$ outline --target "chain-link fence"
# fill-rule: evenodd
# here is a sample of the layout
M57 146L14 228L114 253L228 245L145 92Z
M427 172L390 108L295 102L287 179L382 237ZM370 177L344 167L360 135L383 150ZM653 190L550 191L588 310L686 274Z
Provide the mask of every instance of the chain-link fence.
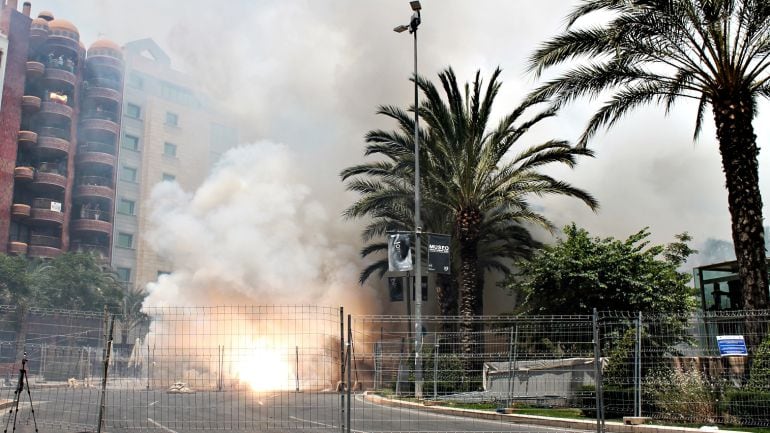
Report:
M419 331L409 316L346 316L336 307L255 307L161 308L130 315L0 307L0 404L6 407L15 400L22 354L27 352L27 383L16 412L6 412L3 422L7 428L13 418L19 432L31 431L36 420L42 431L177 432L222 430L231 431L483 431L541 431L555 426L561 431L612 431L625 417L646 418L660 424L763 426L770 424L770 341L766 335L770 313L762 311L647 316L636 313L598 313L592 316L484 317L423 317ZM35 408L36 419L31 419L30 402Z

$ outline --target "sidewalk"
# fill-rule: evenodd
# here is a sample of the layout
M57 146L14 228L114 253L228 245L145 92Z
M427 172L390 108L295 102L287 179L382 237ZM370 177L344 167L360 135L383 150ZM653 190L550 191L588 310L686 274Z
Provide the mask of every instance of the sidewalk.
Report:
M561 428L588 430L596 430L596 420L582 420L546 417L533 415L503 414L495 412L479 410L454 408L439 406L430 406L420 403L391 399L372 394L367 391L363 395L364 399L370 402L386 406L407 408L446 415L450 415L505 422ZM628 425L618 422L606 421L605 426L605 431L615 433L687 433L701 432L705 430L694 428L653 425ZM719 429L718 432L733 433L741 433L741 431Z

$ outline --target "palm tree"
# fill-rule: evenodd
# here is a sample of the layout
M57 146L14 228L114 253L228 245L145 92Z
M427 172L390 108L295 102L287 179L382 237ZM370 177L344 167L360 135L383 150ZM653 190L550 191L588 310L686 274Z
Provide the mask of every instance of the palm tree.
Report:
M532 100L551 99L557 107L584 96L594 98L607 91L612 95L590 120L578 144L583 146L599 128L611 126L632 109L650 103L664 104L667 112L681 98L698 100L694 139L699 135L706 107L710 105L714 117L728 196L734 246L741 280L744 286L743 308L768 308L768 280L763 231L762 204L758 183L758 150L752 124L757 97L770 97L770 4L765 0L584 0L569 16L566 31L544 43L530 58L530 68L538 75L552 66L569 64L568 70L531 93ZM609 18L600 25L579 28L575 25L577 21L596 12L610 12Z
M423 127L420 133L423 194L426 218L425 230L448 229L452 233L457 259L455 279L459 288L464 350L472 351L472 317L483 312L484 268L508 271L512 259L527 255L535 244L524 225L533 224L552 229L552 224L544 217L531 209L527 200L533 196L564 195L578 198L595 210L598 206L596 200L588 193L540 172L542 167L556 163L574 166L579 155L592 156L590 150L574 148L564 141L553 140L521 150L516 154L511 154L519 140L531 126L554 115L553 109L539 113L517 125L522 114L539 101L526 102L502 118L494 129L488 129L494 101L500 89L499 69L495 70L485 87L479 71L473 83L460 88L453 70L449 68L439 74L444 96L428 79L416 77L418 86L425 98L419 109ZM384 160L351 168L342 172L343 179L351 179L347 187L363 196L346 211L348 217L371 216L373 221L364 232L364 238L369 240L382 235L389 229L399 228L407 230L411 227L413 167L413 143L411 133L415 125L407 112L394 107L381 107L379 112L397 121L399 129L391 132L376 130L368 134L366 155L379 154Z

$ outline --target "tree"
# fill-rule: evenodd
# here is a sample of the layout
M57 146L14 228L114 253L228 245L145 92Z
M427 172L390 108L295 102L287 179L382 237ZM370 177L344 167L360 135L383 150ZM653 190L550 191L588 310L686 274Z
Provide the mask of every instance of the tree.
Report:
M710 105L714 118L728 193L728 203L732 221L732 233L740 277L744 287L744 309L768 308L768 278L764 242L762 203L758 183L758 149L752 123L757 97L770 97L770 4L765 0L583 0L568 17L566 31L542 45L531 57L530 68L538 74L553 66L569 63L566 72L535 90L530 97L536 100L551 99L557 107L584 96L595 98L607 91L611 93L610 99L593 115L580 140L583 146L600 127L613 125L630 110L648 103L664 104L667 112L680 98L699 101L694 129L696 139L700 131L706 107ZM577 21L596 12L609 12L603 24L582 28L575 26Z
M433 83L422 77L414 77L424 97L419 112L421 119L421 179L427 222L438 221L443 225L426 227L448 228L452 235L457 257L455 278L459 289L460 315L465 318L462 327L465 350L470 350L472 325L471 318L483 312L482 293L485 268L507 272L511 267L510 259L530 254L533 242L525 225L530 224L551 228L551 222L530 208L528 200L534 196L561 195L579 198L594 210L598 207L596 200L587 192L544 174L540 170L546 166L561 164L573 167L579 156L593 156L589 150L574 148L564 141L553 140L529 147L516 146L530 127L554 115L554 110L547 110L521 122L520 117L538 101L525 102L503 117L494 128L490 127L493 104L501 86L499 69L495 70L485 87L479 71L473 82L461 88L452 69L448 68L439 74L443 95ZM349 168L342 173L343 180L349 180L348 189L358 192L363 196L345 212L348 217L372 216L373 222L364 232L365 240L384 235L388 229L411 229L414 144L412 136L414 122L406 111L394 107L381 107L379 113L398 121L399 129L391 132L376 130L368 134L366 155L379 154L386 160Z
M102 266L94 255L87 253L69 252L43 263L43 267L39 271L35 282L34 297L34 306L48 308L60 308L90 311L101 311L106 305L111 311L119 312L122 304L123 294L123 289L114 273Z
M2 254L0 257L0 298L3 304L19 305L30 293L30 279L27 270L28 262L22 257Z
M677 235L675 241L667 245L648 245L649 230L643 229L624 240L610 238L592 238L586 230L579 228L574 224L564 227L565 239L543 250L529 262L522 263L519 277L509 282L511 287L519 291L523 298L521 310L531 314L557 315L570 314L591 314L594 308L601 311L639 311L645 314L669 313L673 316L689 313L695 308L696 302L693 289L689 287L690 274L680 273L678 269L694 251L686 243L692 239L687 233Z

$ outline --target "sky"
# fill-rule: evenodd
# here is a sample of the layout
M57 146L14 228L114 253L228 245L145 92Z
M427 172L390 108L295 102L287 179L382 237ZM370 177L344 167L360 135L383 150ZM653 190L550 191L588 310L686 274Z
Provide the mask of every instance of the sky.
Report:
M406 106L412 101L412 40L409 34L392 32L394 26L408 23L411 11L407 0L254 0L250 1L64 0L33 0L33 15L45 9L76 24L86 45L103 36L120 43L151 36L170 54L175 67L192 75L242 122L241 134L244 142L268 141L285 145L298 159L296 174L333 217L333 230L351 234L356 226L335 217L356 197L346 192L337 175L343 168L362 161L363 138L368 129L393 127L374 113L381 104ZM695 106L682 103L666 118L659 107L635 111L610 131L598 133L590 144L597 158L580 162L577 167L552 173L594 194L602 208L594 213L575 200L556 198L537 201L538 208L559 227L575 221L596 236L626 237L644 227L649 227L655 242L671 242L675 233L690 232L698 249L709 239L730 239L730 226L723 177L710 113L699 141L692 141ZM503 87L497 102L496 116L511 110L539 81L526 70L526 60L539 43L560 31L573 2L565 0L488 0L482 1L424 0L418 44L419 73L432 78L445 67L452 66L461 80L469 81L478 68L487 77L497 65L503 69ZM576 140L596 104L585 100L572 104L557 117L534 128L522 144L534 144L553 138ZM762 103L755 123L758 145L762 148L770 135L766 103ZM768 197L768 153L760 153L760 183L763 194Z

